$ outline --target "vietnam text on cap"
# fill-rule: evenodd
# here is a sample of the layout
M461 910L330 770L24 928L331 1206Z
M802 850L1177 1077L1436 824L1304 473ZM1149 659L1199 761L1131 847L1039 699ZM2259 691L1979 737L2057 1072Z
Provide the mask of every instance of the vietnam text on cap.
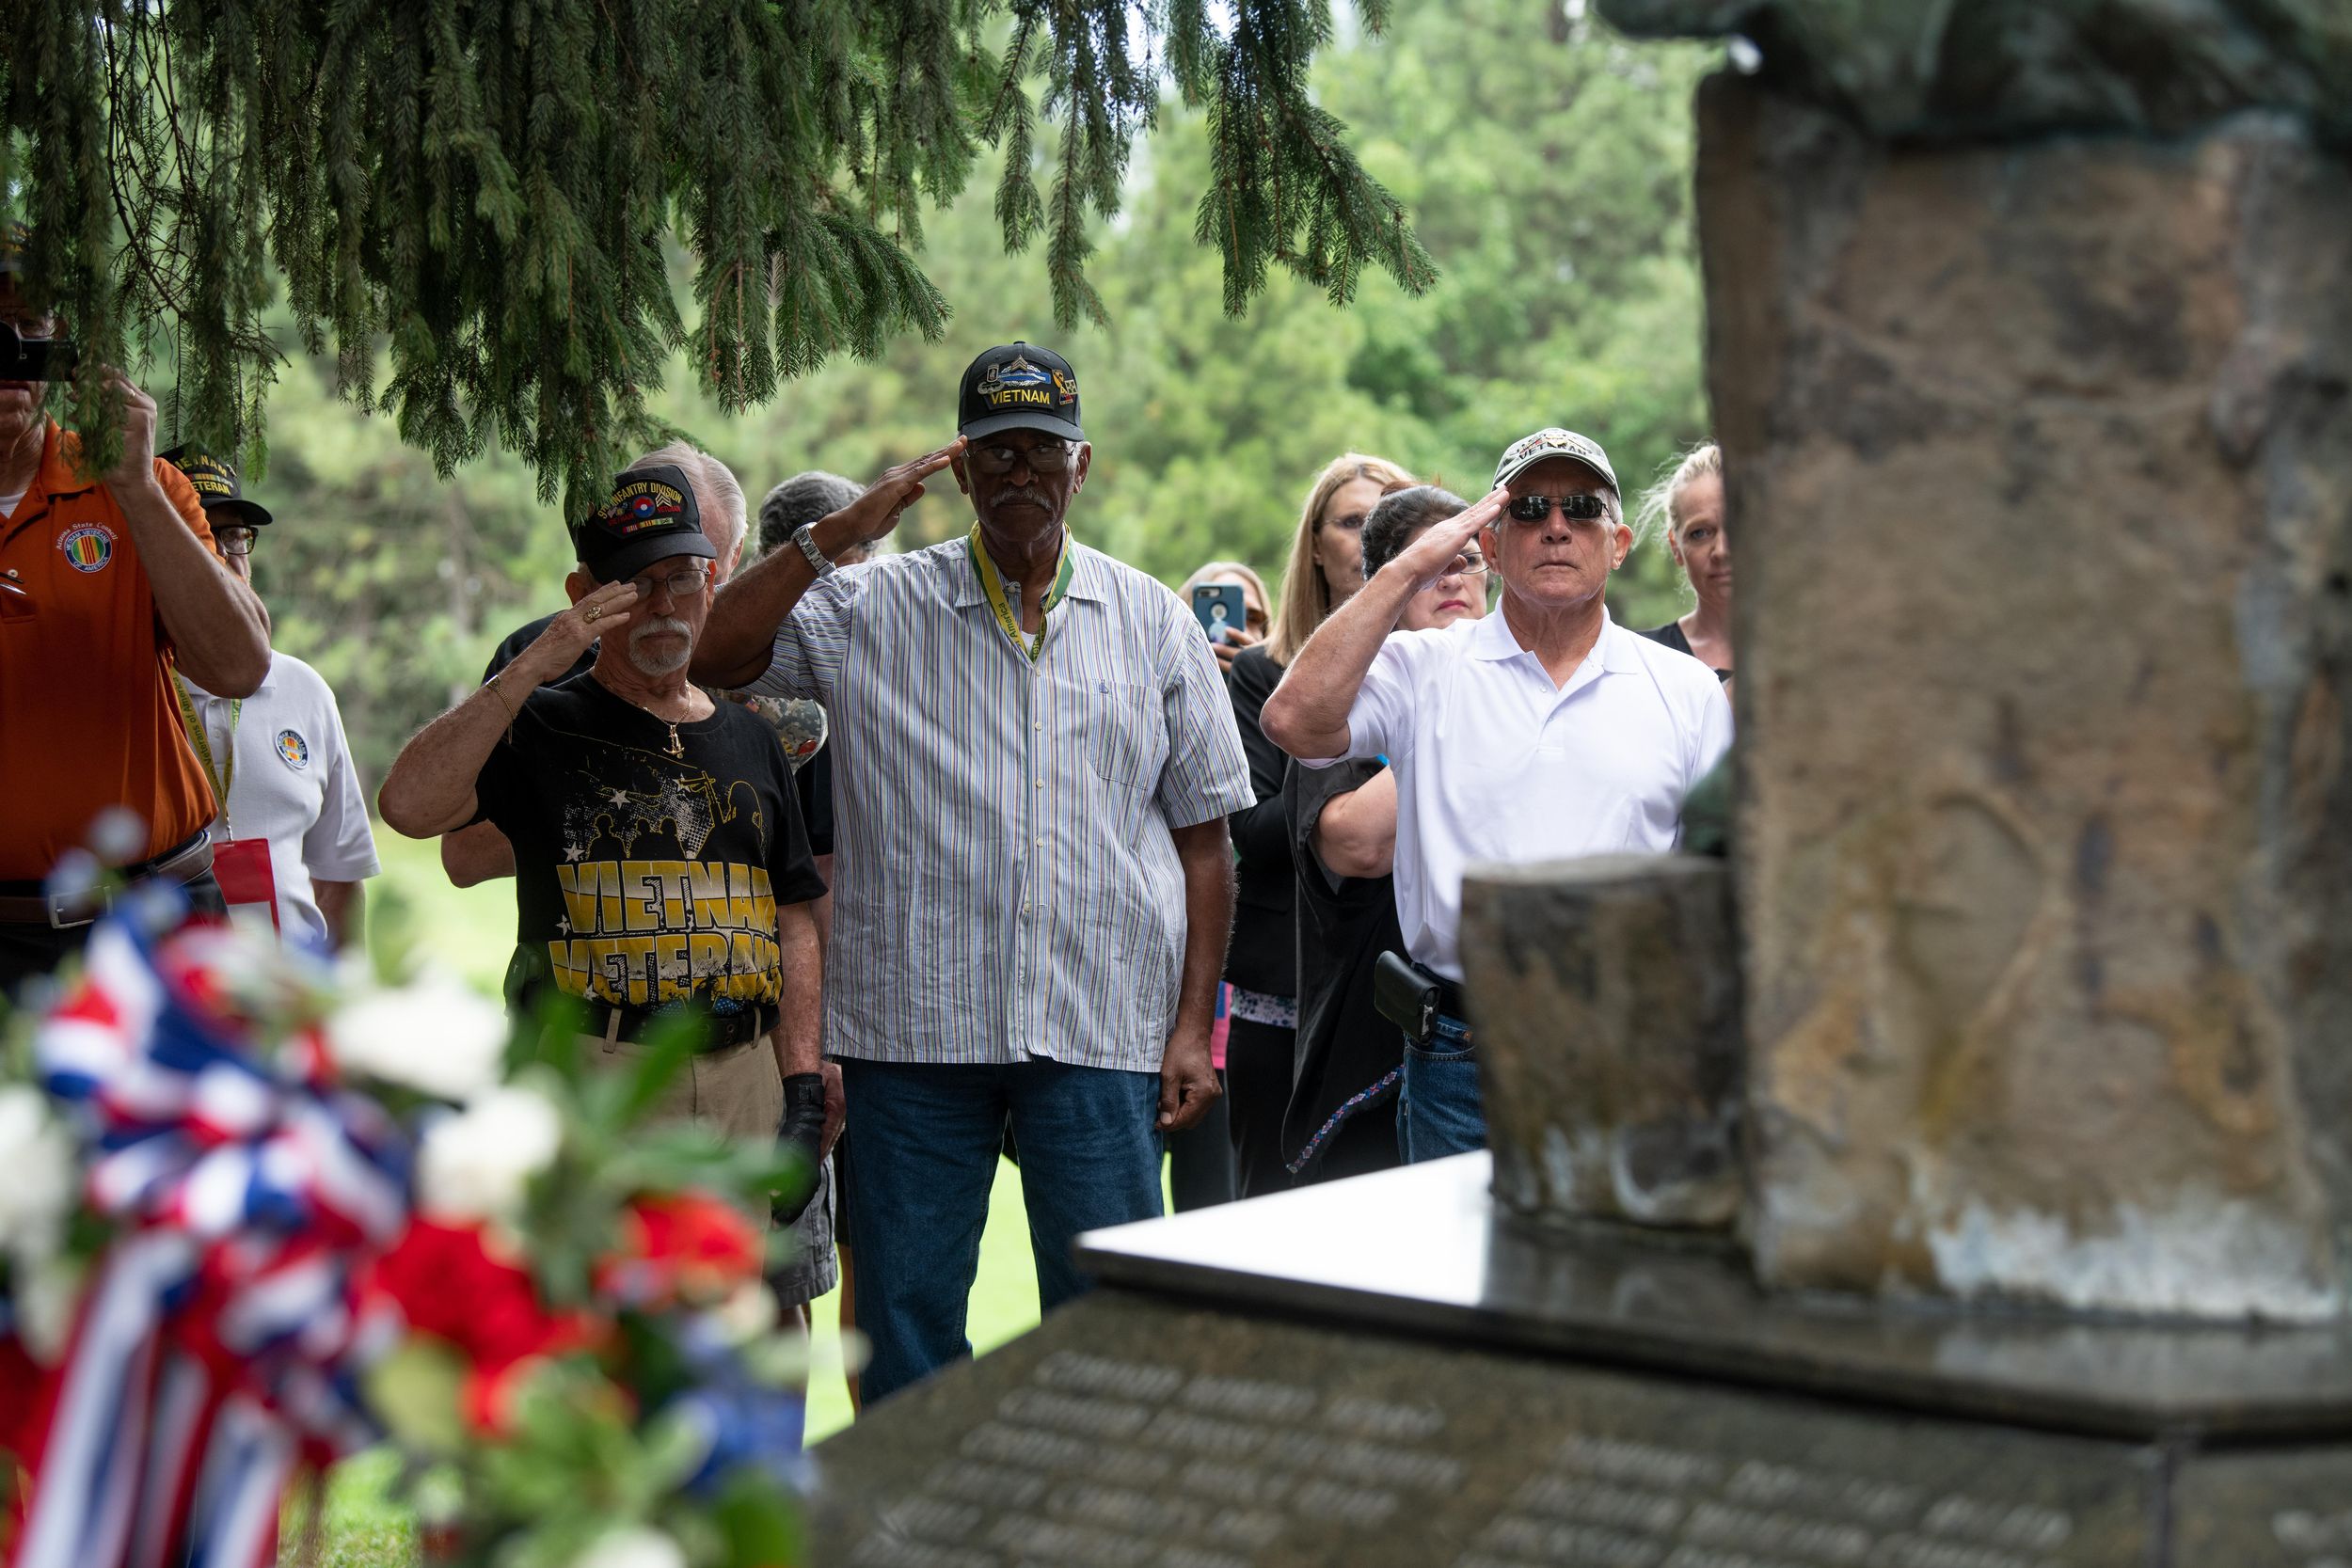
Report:
M232 464L191 444L183 444L157 455L185 475L210 518L217 515L252 527L266 526L273 521L272 514L257 502L243 497L237 472Z
M1076 377L1068 361L1053 351L1017 341L985 350L966 369L960 387L958 423L959 434L975 439L1011 429L1033 429L1072 440L1084 441Z

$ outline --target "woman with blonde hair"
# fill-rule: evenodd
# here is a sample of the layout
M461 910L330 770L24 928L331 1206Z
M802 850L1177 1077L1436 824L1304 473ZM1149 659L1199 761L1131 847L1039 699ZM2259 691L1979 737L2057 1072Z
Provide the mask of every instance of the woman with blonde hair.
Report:
M1366 517L1384 492L1411 485L1415 479L1399 466L1376 456L1349 451L1326 466L1310 488L1292 545L1267 652L1279 674L1324 619L1363 585L1361 531Z
M1637 536L1646 538L1662 534L1677 564L1682 568L1697 599L1694 608L1677 619L1641 634L1677 650L1696 657L1727 680L1731 674L1733 653L1731 640L1732 589L1731 553L1726 530L1720 449L1711 442L1693 446L1661 480L1645 493L1637 515Z
M1231 663L1228 682L1239 731L1249 764L1256 804L1233 814L1228 821L1236 858L1236 912L1225 975L1232 990L1227 1054L1229 1113L1243 1197L1289 1186L1280 1130L1291 1094L1297 999L1295 877L1280 790L1290 761L1262 732L1259 716L1288 664L1320 623L1364 584L1361 534L1365 519L1385 491L1413 484L1412 475L1385 458L1349 451L1326 466L1310 487L1294 539L1271 632L1264 643L1242 648Z

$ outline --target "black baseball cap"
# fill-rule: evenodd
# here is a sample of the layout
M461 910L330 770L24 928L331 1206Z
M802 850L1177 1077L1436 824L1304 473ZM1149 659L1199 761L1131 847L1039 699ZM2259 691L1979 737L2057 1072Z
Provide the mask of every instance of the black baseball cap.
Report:
M599 582L610 583L630 577L657 561L681 556L716 560L718 552L700 529L698 505L691 483L683 468L668 463L635 467L618 476L610 498L573 530L577 559Z
M223 515L232 522L254 527L266 526L274 520L270 512L258 503L243 497L237 471L231 464L198 447L185 443L157 455L182 472L193 486L209 520Z
M1066 359L1052 351L1018 341L984 350L964 372L960 388L958 430L963 436L977 438L1012 429L1033 429L1079 442L1086 439L1081 424L1078 388L1074 372Z

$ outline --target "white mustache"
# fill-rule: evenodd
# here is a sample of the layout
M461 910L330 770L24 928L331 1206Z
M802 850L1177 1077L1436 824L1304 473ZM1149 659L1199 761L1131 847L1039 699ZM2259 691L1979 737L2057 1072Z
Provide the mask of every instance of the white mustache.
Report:
M632 626L628 632L628 642L632 647L647 637L664 633L691 639L692 629L682 620L665 617Z

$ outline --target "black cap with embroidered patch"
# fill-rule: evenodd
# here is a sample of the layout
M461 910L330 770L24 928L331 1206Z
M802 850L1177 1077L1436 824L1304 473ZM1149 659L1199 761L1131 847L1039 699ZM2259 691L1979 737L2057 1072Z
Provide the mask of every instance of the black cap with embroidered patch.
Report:
M965 437L977 438L1011 429L1031 429L1083 442L1076 375L1066 359L1052 351L1017 341L985 350L966 368L960 388L958 429Z
M718 552L701 530L698 508L691 485L683 468L666 463L635 467L618 476L609 499L572 530L577 558L599 582L611 583L631 576L658 561L678 556L716 560Z
M266 526L274 520L269 511L243 496L237 471L230 462L192 445L183 444L157 455L182 472L195 490L209 520L225 517L229 521L254 527Z

